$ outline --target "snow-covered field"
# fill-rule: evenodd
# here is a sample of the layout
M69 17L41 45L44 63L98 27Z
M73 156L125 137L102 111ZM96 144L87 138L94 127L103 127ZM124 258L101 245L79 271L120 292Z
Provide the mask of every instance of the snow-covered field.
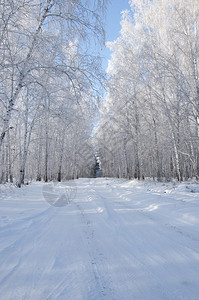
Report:
M170 184L118 180L99 178L97 179L80 179L75 181L76 185L71 187L63 184L52 186L48 189L41 183L34 183L21 189L1 188L0 200L0 300L7 300L99 300L103 299L110 300L199 300L199 185L191 183L175 184ZM60 189L63 202L59 205L51 205L58 194Z

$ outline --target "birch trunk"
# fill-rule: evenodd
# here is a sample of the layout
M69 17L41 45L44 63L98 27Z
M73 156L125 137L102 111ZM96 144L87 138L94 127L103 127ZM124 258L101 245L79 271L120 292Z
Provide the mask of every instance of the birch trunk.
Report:
M62 133L61 145L60 154L59 161L58 174L57 179L60 183L62 179L62 164L63 160L64 144L65 133L64 129Z

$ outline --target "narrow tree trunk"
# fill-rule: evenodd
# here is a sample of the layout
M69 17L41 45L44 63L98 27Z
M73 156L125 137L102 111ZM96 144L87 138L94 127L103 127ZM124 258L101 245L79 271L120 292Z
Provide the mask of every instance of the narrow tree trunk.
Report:
M124 156L125 162L126 170L125 174L126 172L126 176L129 180L131 178L129 170L129 166L127 154L127 148L126 150L127 142L127 137L125 137L124 140Z
M48 134L46 131L46 140L45 155L45 168L44 181L47 182L48 182Z
M141 174L140 169L139 152L139 135L140 131L139 124L139 119L138 110L136 102L134 102L135 112L135 118L136 122L135 127L135 147L134 145L135 153L135 169L134 178L138 179L139 180L140 180Z
M62 166L63 158L64 146L65 130L63 129L62 134L61 145L60 154L59 161L58 174L57 179L60 183L62 179Z
M48 113L49 109L49 103L48 99L46 99L45 106L45 164L44 177L44 181L47 182L48 182L48 164L49 152L48 154L49 148L49 138L48 134L49 128L49 117Z
M31 139L32 132L34 125L35 120L38 112L38 109L36 110L34 115L30 124L28 124L29 114L29 94L27 89L27 92L25 106L26 107L25 114L25 122L24 127L25 125L24 132L24 137L23 148L23 152L21 158L20 175L19 173L18 187L21 187L22 184L24 184L25 174L26 163L28 154L28 151ZM30 127L29 129L29 133L28 131L28 127Z
M157 130L155 118L153 118L154 126L154 133L155 145L156 157L157 173L157 180L160 181L161 181L161 170L162 170L160 162L160 158L159 151L158 143Z
M42 152L42 148L40 138L39 140L38 155L37 171L36 181L37 179L37 181L41 181L41 166Z

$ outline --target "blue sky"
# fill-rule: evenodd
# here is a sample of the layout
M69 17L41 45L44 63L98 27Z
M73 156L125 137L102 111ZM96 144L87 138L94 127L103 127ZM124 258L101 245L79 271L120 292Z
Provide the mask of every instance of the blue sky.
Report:
M126 9L130 9L129 0L109 0L108 9L107 7L106 26L105 28L106 32L106 41L112 41L116 40L119 35L121 27L120 25L121 15L121 11ZM105 49L102 55L105 56L104 67L106 68L108 63L108 59L110 59L110 57L111 53L110 53L109 49Z

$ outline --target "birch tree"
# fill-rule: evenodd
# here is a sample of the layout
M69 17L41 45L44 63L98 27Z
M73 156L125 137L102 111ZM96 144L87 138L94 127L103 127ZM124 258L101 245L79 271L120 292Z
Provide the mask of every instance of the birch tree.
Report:
M54 60L47 64L45 59L38 60L38 54L42 49L46 49L46 51L59 44L62 49L70 44L70 40L87 39L91 33L96 34L99 38L103 31L100 16L104 6L102 1L93 2L72 0L68 1L45 0L43 1L24 1L4 1L0 8L0 13L2 17L1 46L1 63L2 67L1 80L2 84L6 85L6 92L2 92L5 99L3 99L2 129L0 135L0 152L3 141L9 126L11 115L17 100L25 85L30 81L42 70L64 73L69 80L73 82L77 70L86 76L90 75L89 66L82 65L79 63L75 66L68 65L61 56L63 51L56 51ZM83 48L79 43L79 55ZM52 43L54 37L56 41L56 45Z
M198 1L162 0L145 1L136 0L130 1L132 12L124 11L121 23L121 36L115 41L108 44L112 52L112 57L109 63L108 71L109 79L109 94L105 102L109 109L109 113L114 113L114 122L121 134L119 140L123 137L128 141L122 151L124 156L128 159L128 168L131 172L130 176L137 178L148 176L160 179L174 177L180 181L184 178L198 176L198 149L199 143L197 130L198 126L198 42L198 28L199 6ZM99 124L98 135L102 136L104 128ZM111 148L112 139L110 136L108 140ZM136 165L139 166L140 177L136 169ZM115 111L111 111L112 107L119 107ZM106 143L104 150L108 148Z
M103 77L100 58L96 50L99 43L103 43L104 32L103 27L103 18L106 4L104 0L93 1L79 0L61 1L57 0L11 1L4 0L0 6L0 62L1 66L0 75L0 142L1 176L3 181L8 179L8 172L12 179L14 175L19 187L24 181L25 177L48 180L57 178L58 180L75 177L85 173L83 159L80 165L74 157L75 150L71 146L75 145L78 150L77 157L81 151L81 144L89 145L89 149L86 153L88 160L94 158L94 153L88 132L91 134L92 120L90 106L97 94ZM69 167L67 160L77 165L74 172L74 166ZM86 116L91 119L86 123ZM75 138L77 133L79 139Z

